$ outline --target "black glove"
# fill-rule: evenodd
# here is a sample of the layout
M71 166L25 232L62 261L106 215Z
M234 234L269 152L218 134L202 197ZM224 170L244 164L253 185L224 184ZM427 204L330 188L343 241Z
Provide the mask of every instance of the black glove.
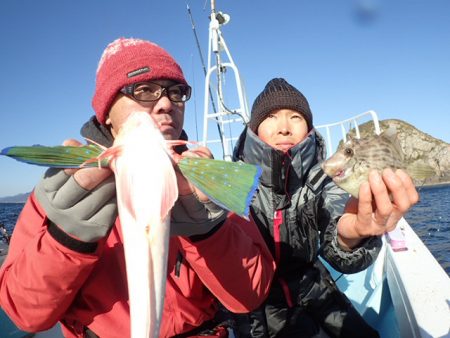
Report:
M191 195L179 196L179 197L171 211L171 223L170 236L189 236L205 234L209 232L226 218L227 212L217 205L210 201L206 202L202 202L198 200L195 194L189 194Z
M116 193L114 175L109 177L92 190L88 191L82 188L75 180L73 176L67 174L61 169L50 168L45 174L43 179L39 182L35 189L35 195L37 199L46 212L49 219L65 232L84 242L94 242L106 236L112 227L118 214L116 197Z

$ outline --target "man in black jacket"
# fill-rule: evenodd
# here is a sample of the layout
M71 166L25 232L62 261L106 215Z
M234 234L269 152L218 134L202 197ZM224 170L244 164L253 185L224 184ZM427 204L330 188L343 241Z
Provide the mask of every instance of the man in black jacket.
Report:
M302 93L283 79L277 78L269 81L252 106L251 121L241 135L234 153L234 159L260 165L263 169L258 192L251 205L251 215L258 225L277 263L277 269L269 296L260 309L244 316L236 316L238 324L237 337L378 337L378 333L365 322L344 294L339 291L327 270L319 259L319 255L338 271L345 273L354 273L364 270L374 262L382 246L381 235L395 228L397 222L410 207L418 201L418 194L409 176L400 171L385 170L381 175L375 171L370 174L369 181L361 186L359 200L352 198L323 173L319 165L325 158L324 142L320 134L314 130L312 114L308 102ZM391 202L389 192L395 197Z

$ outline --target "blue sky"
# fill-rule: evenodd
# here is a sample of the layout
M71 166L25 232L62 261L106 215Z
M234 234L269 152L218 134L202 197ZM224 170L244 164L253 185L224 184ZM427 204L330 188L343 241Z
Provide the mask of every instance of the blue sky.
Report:
M322 124L344 119L371 109L377 111L381 119L394 118L403 119L435 137L450 143L450 2L446 0L353 0L341 1L323 0L231 1L217 0L217 9L229 14L232 20L222 28L223 35L243 78L249 105L272 77L284 77L307 97L314 115L314 124ZM67 138L79 138L80 125L92 115L91 100L95 83L95 72L100 55L108 43L121 36L149 39L166 48L180 63L187 79L194 88L194 94L186 109L186 129L192 140L202 136L204 79L199 56L186 6L190 5L204 57L208 49L209 2L204 0L125 1L109 0L1 0L0 5L0 37L1 41L0 66L0 149L13 145L57 145ZM0 197L31 191L45 169L20 163L0 156Z

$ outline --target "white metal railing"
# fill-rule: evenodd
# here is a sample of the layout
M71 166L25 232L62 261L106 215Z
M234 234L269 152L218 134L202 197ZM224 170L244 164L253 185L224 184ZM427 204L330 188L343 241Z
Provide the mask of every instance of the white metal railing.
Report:
M226 127L231 130L231 124L239 123L243 127L249 120L249 110L244 89L239 71L232 57L221 32L220 27L229 21L229 16L221 12L215 12L215 1L211 1L211 12L209 30L208 59L208 69L205 78L204 109L203 140L203 145L214 144L221 144L223 153L223 158L230 161L233 150L233 143L238 137L227 136ZM225 70L232 69L235 80L235 87L237 94L238 108L232 108L225 106L224 91L224 82ZM208 128L210 122L214 122L217 126L220 139L208 139L209 135ZM212 75L217 74L216 91L215 89L217 108L214 104L212 95L210 93ZM227 59L227 62L222 62L222 56ZM213 56L216 60L213 66ZM226 104L229 104L229 99Z
M373 121L374 125L374 131L377 135L381 133L379 124L379 120L376 112L372 110L368 111L363 113L347 119L338 122L327 124L315 126L316 131L317 130L322 134L324 134L321 130L325 130L325 133L324 137L326 138L327 152L329 157L335 150L333 140L342 140L346 141L347 134L350 129L355 128L356 137L360 139L359 123L358 121L369 118ZM341 134L341 138L332 137L331 130L336 128L340 129Z
M242 127L249 122L249 110L244 89L239 71L233 59L221 32L221 26L226 24L230 20L229 15L220 12L216 12L215 5L215 0L211 0L211 10L209 30L208 57L208 69L205 75L204 110L203 135L202 144L206 146L213 145L221 145L224 160L231 160L233 149L233 142L237 140L237 136L233 136L232 125L238 123ZM374 129L376 134L380 134L379 120L375 111L371 110L345 120L329 124L319 125L315 127L319 132L324 133L328 157L334 152L334 143L331 132L332 128L339 128L341 137L335 141L346 140L347 133L351 128L355 128L357 138L360 138L359 125L359 121L363 119L371 118L374 124ZM225 73L228 69L232 70L235 80L235 88L237 92L237 98L238 108L229 108L230 101L226 99L227 107L225 104L224 91ZM217 133L211 134L208 129L212 121L217 127ZM212 85L211 80L214 74L218 75L215 83L216 87L214 91L210 90ZM217 100L215 103L212 93L214 92ZM228 61L222 62L222 57ZM230 132L226 132L227 127Z

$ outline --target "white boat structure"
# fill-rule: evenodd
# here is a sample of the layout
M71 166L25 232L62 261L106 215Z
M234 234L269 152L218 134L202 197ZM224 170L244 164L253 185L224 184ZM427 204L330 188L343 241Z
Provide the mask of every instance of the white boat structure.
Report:
M396 230L384 236L382 249L375 263L367 269L359 273L348 275L339 273L328 266L339 288L344 292L367 321L378 330L382 338L407 338L450 337L450 278L404 218L403 218L399 223ZM203 143L213 149L216 147L223 152L223 159L230 160L232 155L233 143L249 119L249 111L241 76L221 32L221 26L229 22L229 16L215 10L215 0L211 0L211 19L209 28L208 67L205 73L205 87L203 133ZM325 138L327 145L327 153L332 154L337 141L344 138L349 128L356 128L357 137L360 120L369 119L374 120L375 132L380 133L377 114L372 110L335 123L315 127ZM62 337L58 325L51 330L30 335L18 330L0 309L0 338L20 338L24 337L57 338ZM234 98L224 98L229 92L224 85L224 79L231 69L234 76ZM237 102L237 108L229 108L232 101ZM217 130L210 129L217 126Z

